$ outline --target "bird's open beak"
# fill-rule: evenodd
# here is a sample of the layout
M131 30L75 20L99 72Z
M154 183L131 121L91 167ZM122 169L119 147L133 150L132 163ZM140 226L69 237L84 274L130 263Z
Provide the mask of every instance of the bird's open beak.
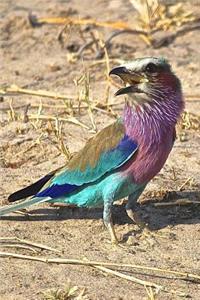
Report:
M139 88L138 89L138 84L148 81L146 77L144 77L144 75L128 70L127 68L122 66L123 67L118 67L114 68L110 71L109 75L116 75L120 77L124 82L125 84L129 84L129 86L127 86L118 90L115 94L116 96L124 94L135 93L141 92Z

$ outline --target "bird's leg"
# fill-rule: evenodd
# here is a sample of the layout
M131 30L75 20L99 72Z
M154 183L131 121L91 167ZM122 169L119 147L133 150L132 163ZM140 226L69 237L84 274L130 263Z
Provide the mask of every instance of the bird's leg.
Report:
M139 216L137 212L139 204L138 205L137 201L139 197L142 193L145 187L146 186L142 186L142 187L137 189L133 194L129 195L128 200L128 202L126 206L126 210L127 214L132 221L136 224L137 224L140 229L144 229L146 225L142 219Z
M135 212L132 208L127 208L126 206L126 211L129 218L136 224L137 224L140 229L144 229L146 225L146 224L139 216L136 210Z
M138 212L137 213L138 206L137 208L138 204L137 202L133 203L132 200L134 198L130 197L132 198L128 198L128 202L126 206L126 210L127 214L132 221L139 227L140 231L139 239L147 239L147 241L149 244L153 244L154 243L154 239L153 238L152 240L152 235L148 228L146 223L140 218ZM151 241L153 240L153 242Z
M112 220L111 211L112 207L112 203L108 202L105 202L104 207L103 215L103 219L104 223L110 234L111 238L111 243L115 245L118 244L118 240L114 230L114 228Z
M143 239L147 239L150 245L157 243L158 243L156 238L158 234L153 232L149 229L147 224L140 218L138 213L137 211L139 208L139 204L137 201L137 200L143 191L145 187L145 185L143 188L139 189L134 193L128 196L128 202L126 206L126 210L127 214L132 221L136 224L137 224L140 230L141 230L141 234L140 238Z

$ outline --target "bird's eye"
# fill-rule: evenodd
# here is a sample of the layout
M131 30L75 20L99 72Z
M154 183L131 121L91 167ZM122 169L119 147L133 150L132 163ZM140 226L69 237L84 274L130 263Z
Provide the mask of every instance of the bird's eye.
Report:
M145 71L147 71L149 73L157 73L158 72L158 68L154 63L150 63L146 66Z

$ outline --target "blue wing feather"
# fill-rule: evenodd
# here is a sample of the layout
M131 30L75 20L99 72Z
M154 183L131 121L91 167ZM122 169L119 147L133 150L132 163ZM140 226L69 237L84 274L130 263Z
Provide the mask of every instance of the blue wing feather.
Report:
M79 186L71 184L66 184L58 185L60 184L55 184L48 187L40 192L36 194L36 197L46 197L57 198L63 195L68 194L76 190Z

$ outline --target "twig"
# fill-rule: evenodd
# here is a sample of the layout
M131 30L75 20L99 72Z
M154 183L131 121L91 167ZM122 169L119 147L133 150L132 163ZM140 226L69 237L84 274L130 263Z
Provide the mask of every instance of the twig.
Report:
M187 180L177 189L180 191L184 190L183 189L187 184L188 183L190 182L192 178L191 177L187 178Z
M94 267L100 270L110 274L127 280L144 286L154 287L155 288L159 291L159 290L163 290L163 286L155 284L155 283L147 281L142 280L133 276L127 275L123 273L113 270L109 269L105 267L95 265Z
M63 104L58 105L54 104L42 104L42 107L45 108L63 109L66 109L66 105L61 105ZM84 109L88 108L88 106L87 104L83 105L85 104L81 105L73 105L73 109ZM28 106L27 105L21 105L13 107L15 110L24 109ZM40 104L36 104L34 103L29 105L31 106L29 107L33 108L37 108L41 105ZM8 107L5 107L1 108L1 111L8 111L9 109ZM123 104L119 102L120 103L111 104L111 106L115 106ZM99 108L94 105L93 107L92 105L92 109L99 109ZM104 108L105 107L101 108L102 110L105 109L106 109L106 107ZM96 105L98 106L99 104L97 103Z
M65 24L61 31L59 33L57 39L61 44L63 47L63 34L68 26L69 26L69 24Z
M112 32L109 37L105 40L105 47L107 50L111 47L111 43L112 39L122 34L128 34L139 35L143 35L148 36L149 34L148 32L141 30L127 29L123 29L125 30L120 30ZM101 48L97 53L95 58L97 58L99 59L104 57L105 51L104 52ZM157 31L156 29L155 32Z
M0 243L0 247L11 248L17 248L22 249L29 250L35 253L39 253L38 252L37 250L33 248L28 246L15 244L11 245L12 244L5 244L7 243L3 244Z
M105 64L106 62L106 60L104 59L100 59L102 60L95 61L88 65L90 66L88 66L89 68L94 67L101 64ZM110 62L117 64L123 64L125 61L123 59L115 58L109 58L109 62L112 63Z
M200 201L195 201L184 199L179 199L179 200L172 202L166 202L154 203L153 205L156 207L162 207L171 206L184 205L199 204L200 204Z
M153 287L157 289L157 291L162 290L163 292L177 294L181 296L185 296L185 294L177 291L172 290L168 290L164 287L148 281L144 281L138 278L113 270L112 270L102 266L104 265L111 266L118 266L122 267L127 266L132 267L136 267L139 269L143 269L163 271L165 270L154 268L146 267L122 264L110 263L101 262L89 261L83 261L74 259L60 259L54 258L50 259L46 258L32 256L6 252L0 252L0 257L4 257L21 259L28 260L37 261L45 263L57 263L70 264L87 265L116 276L130 281L141 285L146 286ZM200 276L179 272L175 272L166 270L168 271L166 272L182 274L187 275L187 278L200 280Z
M82 54L84 51L86 49L90 47L95 43L93 39L92 41L87 42L81 46L77 53L76 54L77 59L78 58L82 56Z
M83 101L87 103L88 107L87 109L88 113L88 115L90 119L92 126L93 129L96 133L97 129L96 124L93 116L93 112L92 105L90 99L90 77L89 73L85 72L84 77L84 88L83 97Z
M200 276L195 274L183 272L169 270L160 268L143 266L139 265L129 264L123 264L108 262L89 261L87 260L70 259L64 258L43 258L39 257L15 254L15 253L0 252L0 257L9 257L25 259L32 260L36 260L48 263L65 264L82 265L99 266L104 267L102 266L109 267L113 267L130 268L142 270L144 270L156 272L167 273L169 274L183 277L183 279L198 280L200 281Z
M119 21L120 22L100 22L94 19L78 19L67 17L47 17L39 18L35 15L29 14L29 21L33 27L36 26L40 26L46 24L50 24L65 25L69 24L78 25L92 25L100 27L105 27L115 29L126 29L131 28L127 23Z
M15 120L16 119L16 115L15 111L13 107L13 99L11 98L9 102L10 112L10 114L11 120Z
M148 287L145 286L145 289L148 296L148 300L155 300L153 288L152 290L152 287L149 287L149 290Z
M106 65L105 75L106 75L107 84L105 92L105 97L106 101L105 101L108 106L109 104L109 100L110 84L111 84L109 79L110 79L109 75L110 71L110 63L108 54L107 50L105 46L105 45L104 43L104 47L103 47L105 55Z
M26 94L36 96L52 98L57 99L64 99L66 100L75 99L75 97L63 95L58 93L50 92L41 90L37 90L39 91L29 89L21 88L16 85L12 85L9 87L7 87L3 89L0 89L0 94L4 96L10 95L21 94Z
M198 30L200 29L200 24L197 23L200 21L200 19L196 19L194 22L198 24L194 24L190 26L185 26L182 28L176 31L176 32L162 38L158 40L154 40L153 43L153 47L157 49L158 48L160 48L164 46L168 46L170 44L178 37L182 36L187 33L191 31Z
M192 94L186 94L185 97L187 99L200 99L200 94L190 95Z
M40 243L33 242L28 240L22 239L15 237L1 237L0 240L13 241L11 240L17 241L23 244L29 245L34 247L47 250L60 253L61 251L57 249L50 247Z
M116 267L133 268L143 270L158 272L166 273L174 275L181 276L185 277L185 279L196 279L200 280L200 276L193 274L182 272L175 271L164 269L152 267L143 266L131 264L123 264L108 262L88 261L79 260L75 259L70 259L57 258L53 259L48 259L48 263L49 262L68 264L95 265L112 267Z
M55 116L51 115L40 115L32 114L28 114L29 121L30 120L38 119L43 120L52 120L57 121L55 120L66 122L72 123L76 125L78 125L84 128L89 130L90 128L86 125L79 121L74 117L62 118L56 118Z
M46 263L47 261L47 259L43 258L37 257L26 255L19 254L6 252L0 252L0 257L16 258L21 259L27 260L38 261Z
M109 105L101 103L98 103L91 105L91 109L102 113L108 115L112 117L117 117L117 113L114 113L112 109L112 111L108 110L110 108L114 106L119 106L125 102L118 102L116 103L109 103ZM42 104L42 107L45 108L64 109L66 109L66 105L58 105ZM73 105L73 110L88 109L88 105L87 104L85 104L80 105ZM20 105L22 106L17 106L13 108L16 110L27 107L27 105ZM35 108L37 108L41 105L39 104L30 104L30 107ZM6 108L2 108L3 111L7 111L9 109L5 107ZM28 116L27 114L27 118L29 118ZM39 117L35 118L38 119L38 118Z
M98 109L104 110L108 108L108 105L103 103L102 103L97 102L90 107L95 110L100 110ZM53 104L42 104L43 108L51 108L62 109L66 109L66 105L59 104L61 105ZM88 106L87 104L83 104L81 105L73 105L73 109L84 109L88 108ZM109 107L112 106L118 106L124 104L124 101L119 101L115 103L109 103ZM17 106L13 107L15 110L22 109L27 107L27 105L19 105L21 106ZM29 105L33 108L37 108L41 105L39 104L33 104L35 103ZM6 111L10 108L6 107L1 108L1 111Z

